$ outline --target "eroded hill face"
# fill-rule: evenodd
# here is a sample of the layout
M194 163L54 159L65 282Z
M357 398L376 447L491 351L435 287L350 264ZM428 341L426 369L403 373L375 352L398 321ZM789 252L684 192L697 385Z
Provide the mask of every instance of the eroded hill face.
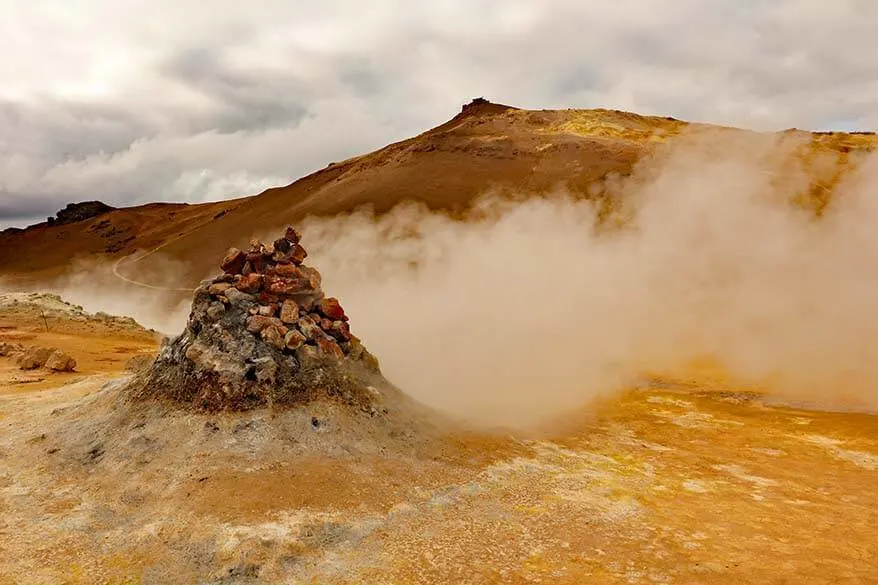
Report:
M235 239L243 247L256 230L271 230L311 215L331 215L368 205L381 213L406 200L421 201L432 209L461 211L486 192L520 196L563 190L597 198L607 196L607 181L630 175L640 160L663 151L682 137L706 135L719 153L742 135L759 136L743 131L607 110L530 111L476 101L447 123L415 137L362 156L332 164L285 187L271 189L255 197L206 205L152 205L111 211L89 220L0 235L0 265L6 286L46 281L68 271L75 261L115 262L139 250L139 270L158 274L150 283L161 286L162 265L171 259L183 262L173 281L185 280L192 289L209 271L213 258ZM796 157L813 172L811 184L802 187L802 198L818 211L824 207L834 186L876 143L874 135L837 133L813 134L790 130L772 137L778 141L796 141ZM123 263L117 269L124 278L128 276Z

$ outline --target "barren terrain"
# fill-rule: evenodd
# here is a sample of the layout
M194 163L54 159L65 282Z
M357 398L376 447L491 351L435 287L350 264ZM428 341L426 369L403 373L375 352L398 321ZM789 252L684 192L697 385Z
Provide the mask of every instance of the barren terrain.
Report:
M129 324L121 328L53 313L49 332L19 303L4 302L2 338L69 347L83 363L81 371L23 384L3 357L0 505L3 511L0 581L10 583L434 583L438 582L665 583L864 583L877 581L874 493L878 483L878 419L869 414L829 413L768 405L754 389L735 387L711 369L693 369L688 376L658 377L562 422L543 436L438 431L427 441L358 421L330 403L313 404L305 411L260 410L244 414L197 414L152 408L129 410L119 405L125 360L156 347L149 334Z
M0 329L0 341L59 348L78 361L74 372L21 371L10 356L0 359L0 583L682 583L877 583L878 420L873 378L875 220L873 134L786 132L771 135L606 110L529 111L476 101L444 125L369 154L338 162L286 186L251 197L202 205L158 204L110 211L83 221L0 233ZM390 380L411 397L450 412L401 410L387 419L353 411L326 397L298 407L207 413L159 402L132 404L125 386L159 348L161 336L182 331L194 289L231 245L240 246L292 222L304 224L316 265L339 296ZM486 194L530 203L509 209L467 208ZM633 207L644 220L625 231ZM378 214L348 215L365 204ZM396 207L409 200L423 208Z

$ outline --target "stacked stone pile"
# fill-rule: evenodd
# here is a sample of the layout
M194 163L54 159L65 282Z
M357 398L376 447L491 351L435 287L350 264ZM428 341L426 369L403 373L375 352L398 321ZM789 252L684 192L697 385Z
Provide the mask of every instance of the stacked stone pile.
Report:
M321 288L322 280L319 271L303 264L307 253L300 243L301 235L291 226L282 237L268 246L254 240L247 251L232 248L221 264L224 274L207 284L207 291L212 299L208 314L219 315L231 305L249 304L246 330L279 351L296 352L314 357L321 356L339 359L352 355L360 357L362 350L359 340L351 333L347 316L336 298L326 298Z
M195 292L187 328L179 337L164 344L139 394L164 395L208 409L242 409L271 403L296 401L316 388L326 389L330 377L337 383L351 380L350 369L379 373L377 361L351 332L348 318L338 299L324 295L321 275L317 270L304 264L307 253L300 243L301 235L290 226L281 237L268 245L253 240L247 250L231 249L220 264L223 274L203 282Z

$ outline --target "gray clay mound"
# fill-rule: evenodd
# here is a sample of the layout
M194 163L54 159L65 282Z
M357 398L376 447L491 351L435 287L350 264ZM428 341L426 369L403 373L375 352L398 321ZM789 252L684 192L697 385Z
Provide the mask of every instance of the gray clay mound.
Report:
M283 237L268 245L254 241L246 252L232 248L220 264L224 274L202 283L195 292L187 327L180 336L165 341L155 361L136 375L126 394L132 402L162 401L200 412L243 411L266 407L292 407L318 400L333 400L375 417L403 407L415 411L422 410L382 377L378 362L351 331L348 318L338 300L324 295L319 271L303 263L307 256L296 230L288 227Z

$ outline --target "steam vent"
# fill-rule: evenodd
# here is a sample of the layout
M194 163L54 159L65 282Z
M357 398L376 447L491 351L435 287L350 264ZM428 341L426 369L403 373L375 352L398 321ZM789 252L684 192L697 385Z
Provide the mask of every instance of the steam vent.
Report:
M223 274L211 280L203 281L195 291L187 327L181 335L164 343L155 361L142 375L135 389L135 397L170 399L201 410L242 410L276 404L294 404L327 395L370 410L375 391L370 388L369 379L380 377L378 362L351 332L349 320L338 300L323 294L321 274L303 263L308 254L300 243L300 233L288 226L283 236L269 245L254 240L246 251L231 249L221 263Z

